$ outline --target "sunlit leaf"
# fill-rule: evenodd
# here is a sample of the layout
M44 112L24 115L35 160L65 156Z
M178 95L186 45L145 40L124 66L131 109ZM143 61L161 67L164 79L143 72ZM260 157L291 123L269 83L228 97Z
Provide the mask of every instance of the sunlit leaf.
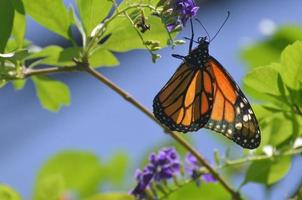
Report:
M37 200L58 200L63 195L66 190L66 186L64 178L60 173L52 173L54 174L50 174L39 177L38 182L38 183L36 186L36 191L34 199Z
M48 177L52 175L56 176L60 175L64 181L65 185L65 190L74 191L82 197L91 196L97 192L98 186L102 177L102 167L98 158L93 154L88 152L72 151L66 151L58 154L50 158L44 165L39 172L37 181L35 186L39 186L45 177ZM36 195L38 192L36 190Z
M79 56L80 48L75 47L71 47L64 49L62 47L53 45L51 45L47 47L38 52L34 53L26 59L42 59L40 63L42 64L46 64L56 66L74 66L75 64L73 60L71 59L76 58Z
M8 40L11 34L13 28L14 12L14 8L12 3L11 0L1 0L0 3L0 22L1 26L0 31L0 53L3 53L6 46Z
M214 200L229 199L231 198L229 194L220 184L214 183L202 183L200 187L197 187L195 183L193 182L181 188L174 193L169 197L169 199L178 200L182 200L186 199L193 200L199 200L204 198Z
M106 172L105 175L104 175L108 182L112 183L115 186L121 186L122 182L123 183L126 173L127 168L129 163L127 155L124 153L119 153L115 155L114 155L110 161L105 165L103 170Z
M0 184L0 199L3 200L21 200L21 196L15 191L10 187L6 185Z
M103 48L107 48L113 51L123 52L139 48L145 48L144 44L143 44L134 28L127 18L123 16L120 16L110 23L107 30L105 34L108 33L112 33L111 37L103 44ZM148 22L151 28L150 31L146 31L143 35L144 40L151 40L158 41L161 47L166 46L169 38L166 30L164 26L159 18L154 16L149 16Z
M106 0L76 0L81 20L85 29L86 35L89 36L92 30L100 23L101 23L104 18L108 15L111 9L113 4L112 1Z
M287 86L291 87L293 89L299 89L302 83L302 76L301 78L302 70L302 41L298 41L293 44L285 48L281 55L281 64L280 73L284 82L285 82Z
M280 55L284 48L288 45L296 41L297 40L302 40L302 28L298 26L288 25L290 26L286 26L282 27L278 30L276 32L273 36L268 38L267 40L253 44L247 47L243 50L241 55L245 61L247 61L248 65L252 67L257 67L267 65L272 63L273 62L278 62L280 57Z
M99 194L86 199L87 200L135 200L134 196L128 194L118 193L110 193L106 194Z
M59 110L63 105L68 106L70 103L70 94L68 86L62 82L55 80L49 78L44 76L34 76L36 77L32 77L32 79L35 85L37 95L39 99L41 104L44 108L55 112Z
M109 51L103 48L98 48L89 58L89 62L91 67L98 67L105 66L109 67L110 66L114 66L119 65L119 62L115 56Z
M24 6L22 0L12 0L12 3L14 7L15 11L13 27L13 33L12 31L13 36L16 41L18 45L18 49L24 48L23 47L24 39L26 27L25 11Z
M19 90L23 89L26 83L26 79L22 80L24 79L20 80L22 79L18 80L16 80L12 82L14 87L16 90Z
M71 22L69 17L68 12L62 0L23 0L25 7L27 13L35 20L46 28L62 36L67 39L70 39L69 35Z
M291 157L285 157L287 156L270 160L269 159L256 161L254 161L249 167L244 181L243 184L245 184L249 182L253 182L270 185L274 184L285 176L289 170L291 165Z
M278 64L274 64L267 66L263 67L259 67L255 69L250 72L245 76L244 81L245 87L248 87L253 89L260 93L263 93L276 95L280 95L280 93L277 82L278 82L278 78L279 74L278 75L278 70L281 66Z

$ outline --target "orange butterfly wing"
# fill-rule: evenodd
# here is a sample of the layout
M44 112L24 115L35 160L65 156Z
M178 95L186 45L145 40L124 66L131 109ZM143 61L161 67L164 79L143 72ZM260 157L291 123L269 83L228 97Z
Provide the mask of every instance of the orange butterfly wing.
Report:
M253 111L248 101L240 89L235 82L227 72L217 60L210 56L209 63L213 76L215 80L214 91L214 99L213 106L210 118L207 123L205 127L213 130L217 132L221 133L235 142L241 146L245 148L253 149L258 147L260 143L261 139L260 135L260 131L257 120Z
M154 115L159 121L174 131L187 132L192 131L196 131L203 127L207 122L210 116L213 102L213 98L214 86L210 70L210 68L205 68L195 67L187 63L182 63L172 77L154 99L153 104Z

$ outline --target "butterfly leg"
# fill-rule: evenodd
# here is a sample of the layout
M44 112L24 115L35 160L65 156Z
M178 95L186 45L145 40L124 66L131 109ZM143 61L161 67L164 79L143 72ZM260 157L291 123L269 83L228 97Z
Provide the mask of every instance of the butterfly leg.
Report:
M186 57L178 54L172 54L172 56L178 59L184 60L185 58Z
M190 18L191 32L191 37L189 47L189 54L192 50L192 47L194 39L194 34L193 25L192 18Z

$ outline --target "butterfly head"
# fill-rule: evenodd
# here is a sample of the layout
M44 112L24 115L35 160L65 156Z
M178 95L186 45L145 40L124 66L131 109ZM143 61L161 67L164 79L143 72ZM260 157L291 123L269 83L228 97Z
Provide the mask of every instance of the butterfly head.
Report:
M210 43L207 36L203 37L198 37L197 41L198 45L198 47L203 48L208 48L209 43Z

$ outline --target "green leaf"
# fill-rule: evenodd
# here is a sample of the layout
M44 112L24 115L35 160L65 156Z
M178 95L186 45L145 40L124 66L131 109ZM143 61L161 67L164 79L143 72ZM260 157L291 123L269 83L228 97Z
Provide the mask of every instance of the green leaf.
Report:
M18 42L15 40L17 39L11 38L8 41L8 42L6 46L5 53L10 53L15 51L18 50L19 46ZM30 46L31 44L31 42L27 40L24 40L23 43L23 48L26 48ZM21 48L20 50L22 50Z
M283 157L277 158L274 160L266 160L254 161L249 167L247 171L245 179L242 185L243 185L249 182L254 182L269 185L271 185L275 183L284 177L288 172L290 168L291 164L291 157L285 156Z
M12 3L11 0L1 0L0 3L0 22L1 26L0 31L0 53L4 53L5 48L8 40L11 34L13 28L14 12L14 8Z
M61 47L53 45L52 45L45 48L38 52L32 54L31 56L27 57L27 59L36 59L38 58L42 59L40 63L42 64L46 64L56 66L74 66L75 64L73 60L72 59L78 57L80 52L80 48L74 47L72 47L64 49Z
M36 189L35 194L40 194L39 186L46 177L53 176L61 176L64 181L65 185L65 190L77 192L81 197L85 197L90 196L96 193L98 189L98 185L102 177L102 169L99 158L93 154L89 152L73 151L66 151L58 154L50 158L43 166L39 172L36 184Z
M24 7L22 0L12 0L12 4L14 5L15 12L14 16L13 31L12 33L14 38L16 41L19 49L23 48L24 44L24 39L26 28L25 10Z
M61 199L61 198L66 190L66 187L64 179L62 175L58 173L59 174L50 174L39 178L39 183L36 187L36 191L34 199L37 200L56 200Z
M112 183L114 185L112 186L119 187L123 183L126 173L127 168L129 164L128 158L126 154L121 152L122 153L118 153L112 157L112 159L105 165L103 170L107 173L105 173L105 179L106 177L107 181Z
M203 198L212 200L231 199L231 197L221 185L217 183L202 183L200 187L197 187L195 183L191 183L179 189L174 193L171 195L169 199L174 200L182 200L186 199L193 200L199 200Z
M286 84L288 86L293 89L299 89L301 85L302 81L301 75L302 73L302 42L298 41L293 44L286 47L282 53L281 56L281 65L280 70L279 70L283 80Z
M100 24L109 13L111 9L113 4L112 1L106 0L76 0L80 16L82 22L87 36L89 36L90 35L92 30L99 24Z
M108 25L108 28L104 35L112 33L110 38L103 44L103 48L109 49L113 51L122 52L128 51L133 49L144 48L145 47L133 26L132 25L127 18L123 16L119 16ZM159 42L161 48L162 47L166 46L169 38L168 34L165 27L159 18L154 16L148 16L148 22L151 28L150 31L146 31L143 35L145 41L151 40Z
M25 7L26 12L34 19L43 26L48 29L62 36L67 39L71 38L69 37L71 22L69 17L68 12L62 0L23 0Z
M285 156L281 158L280 158L274 162L273 163L271 167L267 182L268 186L269 185L273 184L280 180L287 174L290 169L291 165L291 157L289 156Z
M35 85L37 95L43 108L47 109L54 112L57 111L64 105L68 106L70 103L70 94L68 86L63 83L59 81L54 80L44 76L35 76L37 77L32 77L32 79Z
M135 200L134 196L128 194L118 193L109 193L107 194L99 194L94 196L87 199L85 200Z
M259 67L253 70L246 75L244 79L244 86L251 89L255 90L259 93L271 94L276 95L280 95L280 92L278 86L278 79L279 73L278 75L278 70L281 66L275 63L268 66L260 67Z
M114 66L119 65L119 62L115 56L109 51L103 48L98 48L89 58L89 62L91 67L111 66Z
M6 185L0 184L0 199L3 200L21 200L21 196L15 191L10 187Z
M274 35L266 40L249 46L242 51L241 55L243 59L247 62L249 66L254 67L262 66L270 64L270 63L279 61L279 58L281 53L286 46L292 43L297 40L302 40L302 28L298 26L288 25L290 26L285 26L280 28Z
M15 89L18 90L22 90L24 87L26 83L26 79L22 80L24 79L19 79L21 80L16 80L12 82Z

